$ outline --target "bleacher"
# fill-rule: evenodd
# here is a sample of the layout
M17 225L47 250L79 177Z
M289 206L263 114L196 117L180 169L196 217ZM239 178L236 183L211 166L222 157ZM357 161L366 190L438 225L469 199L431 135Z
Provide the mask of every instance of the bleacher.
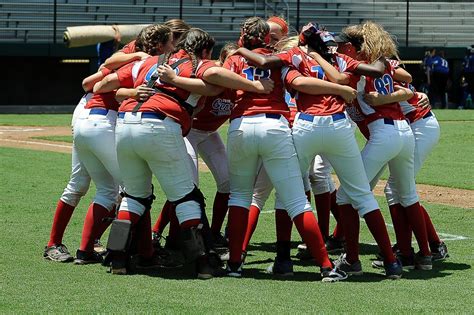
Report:
M57 0L56 11L56 33L54 33L55 19L53 0L0 1L0 42L27 43L49 43L62 41L62 34L67 26L106 24L133 24L160 23L168 19L180 17L180 1L136 0ZM474 43L474 2L416 2L410 1L409 46L438 46L461 47ZM347 25L357 23L369 19L380 23L397 38L401 46L406 44L406 1L383 1L363 0L355 1L301 0L300 5L300 26L309 21L316 21L327 26L328 30L337 32ZM244 18L255 15L260 16L270 15L276 13L289 17L291 25L295 25L297 19L296 0L277 1L273 0L255 1L220 0L185 0L182 9L182 18L190 24L208 30L218 41L233 40L238 37L240 24ZM272 12L271 7L278 8L277 12ZM289 9L285 11L286 4Z
M474 43L474 2L427 2L411 1L409 8L409 29L408 43L410 47L423 46L463 47ZM407 12L406 1L356 1L342 0L336 1L309 0L300 2L300 25L304 24L309 21L316 21L324 25L331 31L338 32L349 24L356 24L366 20L371 20L382 24L392 34L396 37L400 45L406 45L406 16ZM290 21L296 20L296 0L290 0Z

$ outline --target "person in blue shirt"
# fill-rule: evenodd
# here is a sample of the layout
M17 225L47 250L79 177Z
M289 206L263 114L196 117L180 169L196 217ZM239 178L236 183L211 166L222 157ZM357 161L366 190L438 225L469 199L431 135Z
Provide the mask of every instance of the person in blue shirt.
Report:
M443 58L444 56L444 51L439 51L437 54L436 49L431 49L431 57L426 62L427 70L427 74L429 89L430 99L434 106L439 98L441 102L441 108L446 108L447 104L447 99L446 92L447 84L449 77L449 65L447 60Z

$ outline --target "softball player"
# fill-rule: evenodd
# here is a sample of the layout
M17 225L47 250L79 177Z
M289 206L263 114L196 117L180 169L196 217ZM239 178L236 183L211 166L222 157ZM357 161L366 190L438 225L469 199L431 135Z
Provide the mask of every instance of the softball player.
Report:
M73 137L79 159L96 185L97 191L93 201L88 210L84 223L81 245L77 251L75 264L97 263L102 261L101 256L93 251L94 240L98 234L98 230L103 230L99 225L106 224L102 220L113 215L118 198L119 172L115 150L115 137L114 130L118 106L114 92L102 94L94 94L87 104L75 123ZM108 74L110 70L103 68L104 76Z
M256 179L251 205L249 209L249 215L248 224L245 236L242 250L245 256L246 255L247 247L255 230L260 212L273 189L273 186L262 164L259 168ZM270 40L269 41L268 46L274 47L288 36L288 24L282 17L273 16L268 18L266 22L269 27ZM296 103L291 104L291 97L289 94L285 94L285 100L291 110L292 106L296 109ZM279 216L276 211L276 217ZM283 214L287 216L286 212Z
M414 179L414 162L413 155L415 143L412 131L405 119L398 103L394 103L372 107L364 101L363 94L376 91L383 95L394 91L393 82L394 70L389 64L381 78L376 79L366 76L352 76L351 83L358 91L358 105L350 110L358 113L353 116L356 122L361 117L370 134L369 140L361 153L366 173L373 189L377 181L377 174L387 162L399 193L401 203L406 210L408 219L417 239L421 251L415 257L415 263L418 269L431 269L431 255L428 243L423 213L419 204ZM342 51L369 62L372 62L381 56L391 57L396 54L396 46L389 34L379 25L372 22L366 22L362 25L349 27L343 30L343 33L350 43L343 46ZM357 259L358 247L355 241L360 229L344 219L343 222L347 245L347 255L341 258L340 263L349 267L353 265ZM338 199L345 209L345 213L353 216L354 221L357 217L355 212L351 211L345 189L338 189Z
M61 262L69 262L74 260L70 254L66 246L62 242L64 232L69 222L73 212L80 200L87 192L89 188L91 179L89 174L82 163L79 159L75 142L73 142L72 153L72 165L70 179L63 193L58 202L54 217L50 235L50 239L43 253L44 258L49 260ZM107 71L103 68L96 73L84 79L82 83L82 87L86 93L81 99L74 111L71 124L72 129L74 130L74 126L78 118L84 110L86 105L93 95L91 92L94 84L102 79ZM102 247L99 241L93 247L98 249ZM104 232L99 230L98 237Z
M281 199L276 192L274 208L275 209L276 245L276 257L273 263L267 268L267 272L277 275L284 276L289 276L293 275L293 264L290 257L291 247L291 232L293 223L280 199ZM242 249L244 260L247 254L247 249L251 238L256 228L261 210L264 206L271 192L274 188L266 170L264 166L260 165L256 178L251 205L249 209L249 219ZM285 93L285 101L290 111L289 124L291 128L297 111L296 102L286 90ZM304 190L309 202L311 202L310 197L311 196L308 176L303 176ZM310 252L308 256L312 257Z
M421 105L423 101L428 101L426 95L421 93L417 93L410 84L402 82L397 82L404 87L411 89L415 95L409 100L400 102L401 108L405 116L410 123L410 127L415 137L414 165L415 177L426 158L438 141L440 133L439 125L428 103L425 107ZM397 239L397 243L396 247L400 252L399 257L404 267L411 269L415 267L414 257L411 246L411 236L412 232L407 218L406 213L400 203L400 199L393 176L391 174L385 188L385 193L389 207ZM426 226L430 248L433 254L432 260L442 260L449 256L446 245L440 240L438 235L425 208L420 205L422 209ZM384 96L370 94L364 98L370 106L375 103L389 103L393 101L394 97L394 93ZM374 261L373 266L379 267L384 262ZM390 61L394 67L398 67L398 61Z
M192 158L194 166L194 177L196 185L199 185L199 167L197 153L201 156L206 164L209 168L216 182L217 190L214 200L211 230L216 247L223 247L227 245L227 241L220 231L225 217L227 213L229 194L229 181L226 149L217 130L230 116L231 111L234 105L235 93L234 91L227 89L218 95L213 97L207 97L205 103L204 108L194 117L191 130L186 137L188 153ZM160 237L163 230L167 223L168 219L163 220L166 213L161 213L153 229L155 239ZM236 44L228 43L221 50L219 60L215 63L221 67L227 56L237 48ZM160 80L171 81L175 79L177 73L170 69L162 69ZM172 243L173 235L169 235L166 240L166 245ZM169 211L169 207L164 206L167 211ZM170 225L170 232L174 229ZM187 87L175 84L183 88Z
M43 257L48 260L60 262L71 262L74 258L70 254L66 246L62 243L63 235L75 208L81 199L88 191L91 179L89 174L80 161L77 155L77 151L75 143L73 141L72 150L72 165L70 179L59 200L56 208L50 234L50 238L48 243L44 250ZM72 128L78 116L83 111L86 104L92 96L92 93L86 93L81 99L74 111L71 126ZM102 79L94 74L98 80Z
M239 56L232 56L225 62L224 67L228 68L250 80L262 78L270 78L275 81L275 91L267 97L263 95L238 91L235 108L232 113L228 137L228 144L230 183L231 193L229 203L229 245L230 255L227 267L227 276L240 277L242 272L242 247L248 220L248 209L251 203L256 171L261 160L287 211L317 262L322 268L322 281L335 281L344 280L347 276L344 272L334 269L325 249L324 244L317 222L305 195L301 173L298 166L296 152L292 143L291 132L288 123L289 111L284 99L284 92L280 69L265 70L249 65L246 59ZM239 41L240 45L257 53L270 54L270 50L263 48L270 42L268 25L260 18L254 17L246 20L243 24Z
M416 176L427 157L439 140L440 134L440 129L439 124L430 106L422 107L419 104L423 94L416 92L411 84L402 84L413 90L416 96L405 102L400 102L403 113L410 123L411 128L415 138L414 165L414 172ZM441 260L449 257L445 243L441 241L437 233L425 208L420 203L420 206L423 212L426 226L428 239L432 255L432 261ZM400 213L400 199L394 179L391 175L385 188L385 192L388 204L394 208ZM402 240L408 241L408 235L410 235L409 242L411 245L411 230L406 228L406 237L402 237ZM405 219L404 227L409 227L408 220ZM402 213L407 213L402 209ZM427 99L426 95L423 96Z

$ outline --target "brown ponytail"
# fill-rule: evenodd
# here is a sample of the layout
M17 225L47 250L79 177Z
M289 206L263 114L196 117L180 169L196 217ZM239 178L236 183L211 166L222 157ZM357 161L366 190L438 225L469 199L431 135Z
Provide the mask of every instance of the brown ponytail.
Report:
M182 34L180 41L176 44L175 53L181 49L185 51L189 56L191 60L193 68L192 73L195 73L200 59L204 50L211 51L215 44L215 40L206 32L201 29L196 28L192 28Z
M171 30L173 34L173 41L178 41L182 35L184 33L190 29L192 27L180 19L172 19L165 22L164 21L164 25L168 26Z
M154 24L144 28L138 35L136 39L136 51L142 51L152 56L157 55L157 45L160 44L165 45L169 40L172 34L171 29L167 26L158 24Z
M241 28L241 36L239 42L240 45L250 50L258 48L263 48L267 47L270 41L270 28L268 24L264 20L259 17L251 17L244 21Z

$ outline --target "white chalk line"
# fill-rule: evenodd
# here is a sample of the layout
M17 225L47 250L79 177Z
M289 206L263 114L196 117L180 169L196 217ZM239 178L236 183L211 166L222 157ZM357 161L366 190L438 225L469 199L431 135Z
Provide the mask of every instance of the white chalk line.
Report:
M1 133L6 132L27 132L38 131L42 131L45 129L37 128L27 128L23 129L0 129L0 131Z
M439 233L437 233L439 237L446 241L454 241L465 240L469 238L465 236L456 235L445 233L437 232ZM393 228L393 225L391 224L387 224L386 222L386 226Z
M19 143L28 144L48 146L54 147L67 148L72 148L72 145L67 145L55 144L43 142L30 141L18 140L4 139L0 139L0 142L3 141L15 143Z
M446 233L438 232L439 237L444 241L457 241L470 239L468 237L464 236L450 234ZM266 214L270 214L275 212L275 210L263 210L265 211L261 211L261 213ZM393 225L391 224L387 224L385 225L393 229ZM371 245L378 245L375 243L368 243ZM333 217L332 215L331 213L331 217Z

